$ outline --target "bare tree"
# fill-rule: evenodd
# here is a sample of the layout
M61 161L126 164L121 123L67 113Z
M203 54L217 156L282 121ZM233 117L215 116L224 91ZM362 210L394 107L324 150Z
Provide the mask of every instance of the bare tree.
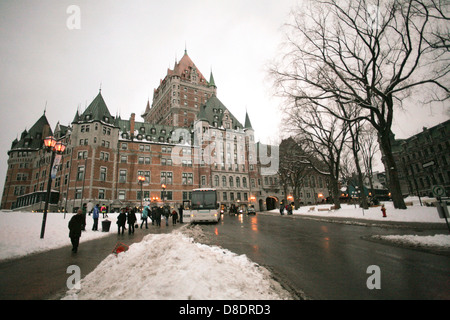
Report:
M289 186L291 188L294 199L295 208L299 207L300 190L304 185L304 181L307 176L312 170L311 159L315 159L313 155L307 153L307 149L302 145L302 141L297 141L292 137L283 140L280 145L279 170L278 172L280 180L286 196L288 191ZM320 165L316 166L320 168Z
M392 152L391 140L393 136L391 131L395 107L402 106L402 101L420 87L423 93L425 88L430 90L426 101L445 100L450 97L448 74L450 70L448 46L448 34L441 28L436 31L436 23L447 19L445 14L448 10L449 3L444 4L429 0L398 0L382 1L328 0L310 2L310 8L303 7L293 12L293 22L288 25L288 46L289 50L271 70L281 94L285 95L296 101L305 101L340 118L350 122L366 120L376 129L391 193L395 207L406 209L401 192L396 165ZM358 106L361 110L357 117L345 118L334 108L330 108L330 100L346 106ZM439 45L439 39L443 39L445 45Z
M379 150L376 135L375 129L366 125L362 129L360 139L362 159L365 173L365 175L368 179L372 196L376 195L375 194L373 183L373 169L375 158L375 156Z
M318 173L327 177L334 205L336 209L340 209L340 193L339 186L341 154L348 136L348 126L346 121L330 115L329 113L318 110L315 105L310 103L302 104L298 101L291 106L284 109L286 119L284 120L289 131L296 133L296 140L302 141L305 152L309 155L308 160L309 165ZM326 170L321 167L325 166Z

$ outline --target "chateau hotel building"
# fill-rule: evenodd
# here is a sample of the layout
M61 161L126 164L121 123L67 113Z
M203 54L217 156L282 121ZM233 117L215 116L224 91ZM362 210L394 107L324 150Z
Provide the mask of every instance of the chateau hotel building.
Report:
M217 89L211 72L208 82L186 52L181 60L175 63L173 70L169 69L154 93L152 103L148 102L142 117L144 122L137 121L134 113L128 120L112 116L100 91L82 114L77 111L70 125L64 126L58 123L52 131L44 113L30 129L23 132L18 139L14 140L9 151L8 167L1 205L2 209L33 210L43 210L52 154L43 149L43 138L52 135L67 146L52 184L50 211L63 210L73 212L84 204L90 208L96 204L105 205L112 211L125 205L140 206L141 200L161 204L164 195L164 202L177 206L190 199L192 189L202 187L217 188L220 202L228 206L232 204L245 207L253 203L257 210L265 210L266 195L261 196L262 184L260 167L255 151L254 131L247 113L244 123L239 122L217 97ZM138 176L146 177L141 186Z

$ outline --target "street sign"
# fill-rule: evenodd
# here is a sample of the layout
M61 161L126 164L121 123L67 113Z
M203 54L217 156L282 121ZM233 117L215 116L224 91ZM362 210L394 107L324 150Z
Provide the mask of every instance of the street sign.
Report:
M446 193L445 192L445 188L443 186L439 185L434 185L436 186L432 186L432 192L435 197L444 197Z

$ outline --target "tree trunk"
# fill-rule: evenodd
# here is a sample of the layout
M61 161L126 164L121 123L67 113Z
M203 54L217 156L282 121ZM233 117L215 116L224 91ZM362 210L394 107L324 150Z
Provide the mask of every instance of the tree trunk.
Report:
M340 201L340 193L338 181L332 177L330 175L330 185L332 194L333 202L336 210L341 208Z
M400 209L407 209L405 204L401 190L400 184L398 176L397 166L394 160L391 143L390 142L390 134L384 132L380 134L380 146L383 156L385 169L387 176L389 188L393 202L395 208Z

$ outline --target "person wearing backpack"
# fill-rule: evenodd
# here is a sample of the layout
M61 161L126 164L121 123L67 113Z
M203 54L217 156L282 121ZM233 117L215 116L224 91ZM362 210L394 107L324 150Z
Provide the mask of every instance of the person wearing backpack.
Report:
M142 229L144 223L145 221L145 226L147 230L148 228L147 220L149 215L149 210L150 210L149 206L145 206L142 213L142 222L140 228Z
M169 222L168 224L170 214L170 210L169 206L164 206L164 209L163 210L166 223L166 226L169 226Z
M122 235L124 234L125 226L127 218L126 213L126 208L121 208L121 211L117 218L118 232L119 236L121 233ZM122 228L122 233L121 231Z
M172 214L172 221L173 225L175 225L178 218L178 214L176 210L175 209L174 207L174 211L173 209L171 216Z
M135 228L135 223L137 219L135 213L135 209L133 208L128 208L127 220L129 228L128 227L128 231L129 235L134 234Z

